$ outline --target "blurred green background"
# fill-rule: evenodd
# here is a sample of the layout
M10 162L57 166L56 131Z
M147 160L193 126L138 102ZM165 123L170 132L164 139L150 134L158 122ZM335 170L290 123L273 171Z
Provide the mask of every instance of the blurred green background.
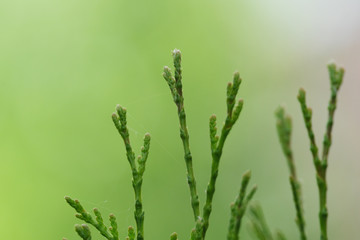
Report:
M171 65L171 49L178 48L183 52L184 90L191 145L200 198L203 202L211 165L208 134L208 117L215 112L221 124L225 116L225 88L235 69L240 71L243 81L239 94L245 102L243 113L228 139L221 164L208 236L208 240L225 239L229 217L229 205L238 191L242 173L249 168L253 174L252 182L260 186L255 198L261 202L271 229L280 229L291 239L298 239L294 210L288 179L288 170L278 142L275 127L274 111L279 104L285 104L294 124L293 143L298 173L303 183L308 239L320 239L317 221L318 202L317 191L308 141L296 97L298 87L304 87L308 94L308 102L314 111L314 126L319 146L325 127L329 85L326 64L332 59L346 68L345 80L340 93L328 173L329 189L329 230L331 239L359 239L360 209L359 205L360 155L359 139L360 133L359 93L360 59L360 1L197 1L51 0L0 0L0 239L79 239L73 229L74 224L79 222L74 216L74 212L63 200L65 194L80 199L88 210L98 207L104 215L115 213L119 220L120 235L124 238L128 226L133 224L133 196L130 171L121 139L114 127L110 117L116 104L120 103L128 109L128 122L133 146L138 154L144 133L150 132L153 139L143 186L146 239L167 239L172 232L178 232L180 239L187 239L193 224L176 111L167 85L161 76L163 65ZM250 239L245 223L242 232L244 239Z

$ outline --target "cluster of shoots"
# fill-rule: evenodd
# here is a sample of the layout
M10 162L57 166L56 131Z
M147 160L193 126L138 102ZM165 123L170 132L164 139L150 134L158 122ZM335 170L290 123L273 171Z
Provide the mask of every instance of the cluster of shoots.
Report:
M226 112L226 118L219 133L217 129L217 118L213 114L209 120L209 126L210 144L212 162L209 182L206 189L205 201L201 210L197 191L195 173L193 167L193 160L190 148L189 135L186 119L182 79L181 52L176 49L172 52L174 68L174 74L168 66L164 67L163 76L168 85L177 110L180 129L180 136L183 147L187 178L190 195L190 203L193 213L194 228L190 231L190 240L204 240L210 224L210 219L217 178L219 171L219 165L227 137L240 116L243 106L243 100L235 100L242 80L238 72L234 72L233 81L227 85ZM332 63L329 68L331 83L331 96L328 109L329 117L323 143L323 153L320 159L311 122L312 110L306 106L305 91L301 89L298 96L310 140L310 147L315 167L320 199L320 210L319 214L321 234L321 240L327 240L327 218L326 193L327 189L326 176L329 150L331 145L331 132L333 124L334 112L336 108L337 94L343 79L343 69L338 70ZM150 146L150 134L145 134L144 141L140 154L137 158L130 143L130 138L127 124L126 109L118 105L115 113L112 114L112 120L125 145L126 155L132 174L132 182L135 198L134 216L136 227L129 226L126 240L144 240L144 214L141 189ZM253 237L262 240L286 240L285 236L279 231L274 234L270 231L260 205L255 203L249 204L258 188L255 184L248 192L247 190L251 176L251 172L247 171L243 174L239 193L230 208L230 218L227 236L227 240L238 240L242 221L248 207L249 225ZM284 109L280 107L276 112L278 133L281 145L286 158L290 173L290 181L296 212L296 222L299 229L301 240L306 240L305 224L301 188L297 175L291 147L291 119L285 113ZM105 226L101 213L97 208L93 209L94 216L85 210L78 200L74 200L69 197L65 197L68 204L75 209L77 218L86 223L81 225L75 225L75 230L83 240L91 240L91 233L89 225L93 226L103 237L109 240L119 240L118 226L114 213L109 216L110 227ZM170 240L178 240L178 234L174 233L170 235Z
M319 149L315 140L315 135L312 126L312 109L307 106L306 101L305 89L300 89L297 97L300 104L302 113L310 143L310 149L316 173L316 178L319 195L319 217L321 240L328 240L327 225L328 212L327 205L327 187L326 173L328 165L328 158L332 140L332 131L334 120L334 115L337 103L337 95L343 80L344 72L343 68L337 68L335 64L329 64L328 69L330 80L330 87L331 93L328 105L328 119L323 140L323 150L320 158ZM276 113L277 119L277 128L279 137L283 152L286 158L290 174L290 181L292 193L296 211L296 221L299 231L301 240L306 240L307 238L305 228L304 212L303 208L301 188L297 175L291 146L291 133L292 129L291 118L285 114L284 108L280 107L279 108Z

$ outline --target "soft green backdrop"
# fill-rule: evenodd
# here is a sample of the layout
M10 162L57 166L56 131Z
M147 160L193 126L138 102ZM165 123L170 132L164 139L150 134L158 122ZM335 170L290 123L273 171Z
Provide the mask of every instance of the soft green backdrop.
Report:
M151 132L153 139L143 187L146 239L167 239L172 232L177 231L182 239L187 239L193 225L176 112L167 86L161 75L163 66L171 64L171 49L178 48L183 51L185 99L195 171L201 200L209 177L210 163L208 132L208 117L215 112L221 122L225 115L225 88L235 70L239 70L243 78L240 94L245 102L244 110L225 147L218 180L213 213L208 234L209 240L225 239L229 215L229 205L237 193L242 172L250 168L253 173L252 183L260 185L255 198L261 202L272 229L281 228L290 239L298 238L286 164L276 137L274 110L281 103L285 104L294 121L293 143L298 173L303 183L308 239L319 239L317 220L317 192L312 162L296 96L299 87L307 88L309 105L314 108L314 127L319 141L325 128L327 99L329 95L326 65L333 58L347 69L343 87L340 92L329 171L329 230L331 239L359 239L360 207L359 89L360 61L360 4L358 0L332 1L199 1L51 0L0 0L0 239L78 239L73 229L74 224L79 222L62 198L67 195L80 199L88 210L96 206L106 215L112 212L118 216L121 236L125 237L127 225L134 225L131 177L123 146L110 118L116 104L120 103L128 109L130 133L135 149L139 150L144 133ZM242 233L245 239L250 239L245 224Z

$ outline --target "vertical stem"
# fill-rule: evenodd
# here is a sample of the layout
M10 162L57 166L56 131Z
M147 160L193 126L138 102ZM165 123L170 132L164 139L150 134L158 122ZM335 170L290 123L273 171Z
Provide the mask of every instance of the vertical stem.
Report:
M196 188L196 182L193 169L192 159L192 155L190 150L189 137L186 120L186 115L184 105L184 100L182 88L182 80L181 57L181 52L176 49L173 52L173 59L175 70L175 78L173 77L169 68L164 66L164 70L163 77L167 82L169 86L175 103L177 107L180 126L180 135L183 145L184 153L184 157L186 165L187 173L187 179L190 191L191 200L191 204L195 221L197 221L198 217L200 216L199 201Z
M248 171L247 172L243 174L242 178L241 187L238 195L234 203L232 203L231 208L231 216L230 220L228 233L227 238L229 240L238 240L239 238L239 233L241 225L241 222L246 210L248 204L257 190L257 186L256 185L251 189L250 193L246 196L246 190L251 177L251 173L252 172Z
M137 231L137 240L144 240L144 214L141 193L142 188L143 176L145 169L145 164L148 156L150 144L150 135L146 134L144 138L144 145L142 148L142 154L138 158L139 169L137 169L135 158L135 154L132 149L130 142L129 134L127 126L126 113L126 109L118 105L116 109L118 114L117 116L115 112L112 116L113 121L118 131L123 139L125 146L127 158L131 168L132 172L132 185L134 190L135 198L135 207L134 216L136 223Z
M237 120L241 112L243 105L243 100L239 100L237 105L235 108L235 100L241 81L240 74L236 72L233 79L233 83L229 83L227 89L227 117L224 125L222 129L220 139L216 135L216 117L213 115L210 119L210 135L212 155L212 165L211 169L210 180L207 187L206 194L206 200L205 204L203 208L203 240L205 237L206 233L209 226L209 220L212 209L212 203L215 190L215 186L218 174L219 169L219 165L225 141L233 126Z
M287 161L290 173L290 183L294 202L296 211L296 221L300 234L301 240L306 240L305 227L305 222L303 208L301 192L301 187L300 183L297 178L295 164L291 147L291 138L292 124L290 116L285 116L285 109L280 106L276 112L277 122L277 126L278 134L282 149Z
M343 81L344 69L337 69L336 64L329 64L328 69L330 78L331 88L331 96L329 101L328 110L328 121L326 126L326 130L324 135L322 159L318 158L318 152L315 141L314 134L312 130L311 115L311 109L306 107L305 92L303 89L300 89L298 99L301 105L303 116L310 140L310 148L313 155L315 165L317 174L316 176L319 193L319 218L321 234L321 240L328 240L327 231L327 221L328 217L327 200L327 187L326 172L328 165L328 158L329 152L331 145L332 139L331 135L334 119L334 114L336 109L337 95L339 89Z

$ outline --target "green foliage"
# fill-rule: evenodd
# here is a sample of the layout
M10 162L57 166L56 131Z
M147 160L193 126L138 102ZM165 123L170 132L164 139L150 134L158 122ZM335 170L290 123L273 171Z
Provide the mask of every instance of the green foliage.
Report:
M235 123L239 117L243 106L243 100L240 99L235 106L236 98L241 81L240 75L237 71L234 75L233 82L228 84L226 104L227 104L227 116L219 138L217 135L216 116L212 115L209 122L210 136L210 143L212 162L210 178L206 193L206 201L203 208L203 215L200 214L200 205L196 187L196 181L193 168L191 151L190 150L189 135L187 127L182 84L181 51L175 49L173 52L173 60L175 71L173 76L169 67L164 67L164 71L163 76L168 84L175 104L176 103L180 126L180 136L183 144L184 156L187 172L187 178L190 191L191 206L193 210L195 226L190 235L191 240L200 240L205 239L206 232L209 226L209 222L215 190L215 185L218 174L219 165L225 141ZM150 145L150 135L146 134L144 138L144 143L136 162L134 153L130 141L129 132L127 126L126 109L118 105L116 108L116 113L112 113L112 119L116 128L123 140L126 150L126 154L133 176L132 183L135 195L135 210L134 215L136 223L136 233L132 227L129 227L127 239L132 240L136 239L139 240L144 240L144 214L141 194L141 190L146 161L148 157ZM255 185L247 196L246 189L250 180L251 175L249 171L243 175L241 187L239 195L231 207L231 217L228 236L228 239L239 239L239 233L241 222L249 202L257 190ZM88 212L86 212L78 200L73 200L69 197L65 197L68 204L75 209L77 213L76 217L95 227L105 238L113 240L119 239L119 235L117 229L117 224L115 216L111 213L110 218L111 226L108 228L104 225L102 217L98 210L94 208L95 221ZM76 225L76 231L82 239L91 239L91 234L87 225ZM173 233L170 237L171 240L177 240L177 234Z
M225 143L228 135L241 114L243 103L242 99L235 101L242 81L238 72L234 72L233 81L227 84L226 113L226 118L219 135L217 135L217 118L213 114L209 120L210 145L212 162L209 182L206 189L206 198L201 213L199 199L197 191L192 155L190 149L189 134L187 126L182 81L181 52L175 48L173 52L174 75L169 67L165 66L163 76L169 86L172 97L177 109L180 128L180 136L183 147L187 178L190 194L190 204L193 211L194 227L190 234L190 240L204 240L209 226L216 183L219 171L219 166ZM300 89L298 97L310 141L310 147L316 172L316 177L319 191L320 205L319 215L321 234L321 240L327 240L327 216L326 193L327 189L326 174L329 152L332 140L331 136L337 99L337 94L342 82L344 70L336 68L333 63L328 66L331 83L331 95L328 108L328 120L323 142L323 153L320 159L312 126L312 110L306 106L305 90ZM118 105L115 113L112 114L112 120L124 143L127 157L132 173L132 182L135 198L135 207L134 216L136 224L136 231L132 226L128 228L127 240L144 240L144 214L142 198L142 182L150 147L150 134L145 134L141 154L136 158L131 144L127 124L126 109ZM231 205L230 218L227 237L228 240L239 240L239 233L246 210L249 208L249 228L254 237L261 240L286 240L285 236L279 231L271 233L260 205L256 203L249 204L257 189L255 184L247 194L247 188L252 174L249 170L243 174L239 194ZM301 240L306 240L305 223L301 187L297 174L291 146L291 137L292 125L291 118L285 114L285 109L280 106L276 112L278 134L281 146L286 159L290 174L289 178L296 212L296 221L299 231ZM100 210L93 208L95 218L83 208L78 200L74 200L69 197L64 197L68 204L75 209L77 218L94 227L104 237L109 240L120 240L116 218L112 213L109 217L110 227L105 226ZM85 224L80 225L76 224L74 229L83 240L91 240L91 234L89 226ZM178 240L177 233L170 234L170 240Z
M109 234L107 227L104 225L102 216L98 209L94 208L93 211L95 215L95 221L91 214L86 211L78 200L74 200L69 197L65 197L66 202L73 208L74 208L77 213L75 216L79 219L91 225L97 229L102 236L109 240L116 240L120 239L118 237L117 228L115 224L112 224L111 229ZM76 225L75 229L78 234L82 239L87 240L91 239L91 234L90 230L86 224L82 224L84 225ZM111 222L115 221L114 215L110 215L110 220Z
M235 107L236 97L242 80L238 72L234 73L233 82L228 83L226 105L227 103L227 116L224 124L222 128L220 136L217 137L216 116L212 115L209 120L210 138L210 142L212 161L210 179L206 191L206 200L203 209L202 215L200 214L198 194L197 195L196 184L192 162L192 156L190 150L189 135L186 123L186 115L184 105L184 99L182 87L181 53L176 48L173 52L173 59L175 72L173 76L169 67L165 66L163 76L168 84L175 104L177 108L180 126L180 136L183 143L185 161L187 169L187 177L190 190L191 202L196 226L191 235L191 239L201 240L205 238L207 230L209 226L209 221L212 209L212 204L215 191L215 187L219 169L219 165L226 139L240 115L243 105L243 100L240 98ZM239 200L237 200L235 208L232 213L228 236L232 239L238 238L241 220L246 209L247 203L242 203L244 198L247 185L250 179L250 174L249 172L244 175ZM247 199L248 202L255 192L255 187Z
M242 178L242 182L240 191L234 203L231 204L231 215L228 232L227 239L230 240L238 240L239 238L239 232L241 224L242 218L246 210L248 204L257 190L257 186L256 185L253 187L248 195L246 195L246 189L249 182L251 176L251 172L247 171L243 176Z
M301 240L306 240L305 226L305 222L303 208L301 192L301 186L299 181L297 178L296 170L291 147L291 132L292 128L291 119L289 116L285 116L284 108L280 107L279 108L276 113L277 119L278 119L277 124L277 128L280 141L285 157L286 157L290 173L290 177L289 178L294 201L297 215L296 220L300 233Z
M330 79L330 86L331 94L328 106L328 121L327 123L323 141L323 149L322 158L319 157L318 148L315 139L315 135L312 128L312 109L307 107L305 90L301 89L299 90L298 99L302 112L306 128L310 142L310 148L316 172L316 178L318 187L320 208L319 213L320 230L321 234L321 240L328 240L327 229L327 220L328 216L327 201L327 189L326 172L328 165L328 157L332 139L331 135L334 119L334 115L336 108L337 98L337 94L343 81L344 69L337 69L336 64L329 64L328 68ZM300 233L300 237L302 240L306 240L304 215L303 210L301 192L301 187L296 175L296 171L291 148L291 129L292 129L290 116L285 116L284 108L280 107L276 112L278 133L281 145L289 167L290 173L290 182L297 215L296 220Z

